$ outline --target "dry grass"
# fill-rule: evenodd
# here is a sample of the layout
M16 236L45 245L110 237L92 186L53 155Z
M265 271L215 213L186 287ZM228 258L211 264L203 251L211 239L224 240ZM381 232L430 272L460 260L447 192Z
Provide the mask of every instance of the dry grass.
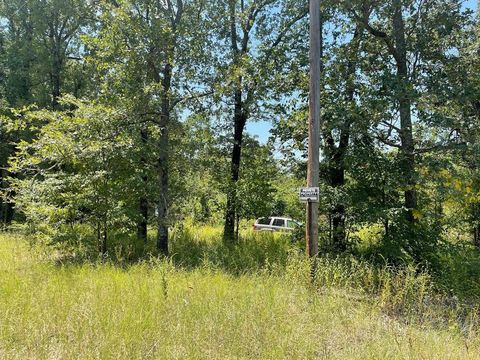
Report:
M170 262L153 260L121 269L110 264L91 264L58 266L37 256L20 236L0 236L0 358L11 359L228 359L260 358L267 359L479 359L480 341L473 332L466 333L453 324L442 327L412 322L408 324L400 319L386 316L379 301L373 301L362 291L357 292L350 286L334 286L334 281L315 289L308 285L300 260L289 263L279 276L267 270L235 275L217 267L178 268Z

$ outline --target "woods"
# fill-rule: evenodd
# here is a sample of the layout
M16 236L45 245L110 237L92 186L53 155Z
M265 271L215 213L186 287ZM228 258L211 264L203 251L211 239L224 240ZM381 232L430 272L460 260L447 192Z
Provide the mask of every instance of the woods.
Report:
M476 0L0 0L0 358L161 359L381 359L442 358L477 359L480 349L480 2Z
M263 216L284 215L304 221L304 209L295 196L306 177L309 50L308 4L292 0L148 0L96 1L52 0L36 1L4 0L0 6L1 182L2 191L0 217L4 228L18 223L36 238L70 248L86 247L105 255L112 251L109 242L145 247L154 236L158 253L169 255L169 233L186 222L222 226L224 242L237 243L244 223ZM434 264L447 245L463 243L479 244L478 155L480 108L479 18L475 3L454 0L328 1L321 2L321 83L320 176L319 233L320 253L353 253L389 261ZM269 122L271 134L256 138L247 130L258 122Z

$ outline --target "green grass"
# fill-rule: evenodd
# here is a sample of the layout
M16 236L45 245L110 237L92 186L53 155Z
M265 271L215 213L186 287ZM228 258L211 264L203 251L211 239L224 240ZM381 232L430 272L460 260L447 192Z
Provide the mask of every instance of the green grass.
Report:
M282 359L478 359L480 340L475 330L476 319L470 315L460 318L457 305L452 306L435 296L428 276L409 269L398 271L378 270L363 263L350 260L321 259L318 265L318 277L315 285L310 285L307 263L300 258L287 240L281 237L244 237L241 246L225 247L209 235L211 230L177 234L173 246L173 258L161 261L153 259L132 265L117 266L110 262L59 265L36 249L31 249L21 236L0 235L0 358L11 359L149 359Z

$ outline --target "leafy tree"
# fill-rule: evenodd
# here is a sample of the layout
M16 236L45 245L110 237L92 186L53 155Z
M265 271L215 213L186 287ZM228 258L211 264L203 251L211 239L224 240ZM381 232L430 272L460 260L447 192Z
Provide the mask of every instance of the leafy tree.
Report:
M380 4L366 1L345 3L345 7L349 15L370 34L372 42L366 44L365 51L369 52L370 62L362 69L368 77L371 90L378 92L367 96L378 104L383 104L385 110L372 115L376 119L376 138L387 147L398 149L398 165L402 172L400 179L403 190L407 227L403 230L413 243L420 243L416 236L424 236L420 228L414 224L419 220L418 196L419 175L417 171L420 155L430 150L431 146L422 130L424 125L435 126L440 133L451 126L447 118L442 118L433 106L429 106L429 111L424 111L424 106L432 97L432 93L424 90L427 83L432 77L430 70L440 61L449 57L450 52L457 48L456 38L457 30L463 26L467 18L460 11L460 2L456 1L441 2L437 1L415 2L405 2L394 0ZM449 140L438 136L435 141L435 147L444 146ZM415 246L406 245L410 252L415 252ZM379 108L371 103L371 110Z
M154 200L157 217L157 247L163 254L168 254L168 235L170 198L171 155L172 151L171 132L175 128L176 110L185 100L201 96L201 91L197 91L183 80L188 79L194 84L189 67L195 67L196 55L200 58L203 50L198 39L193 38L200 33L202 15L201 4L181 0L161 2L148 0L134 0L130 1L102 1L101 27L98 35L92 36L87 43L93 48L92 60L98 68L103 92L102 98L112 104L123 102L132 122L136 124L142 140L137 146L149 150L148 144L154 143L154 153L144 152L139 166L145 169L154 167L156 171L155 199ZM146 239L146 220L148 216L148 186L138 200L142 220L137 224L139 236ZM143 178L145 183L151 178L145 171Z
M0 18L4 20L6 30L5 41L5 51L6 65L9 70L6 87L6 95L10 106L17 106L28 105L35 102L40 106L58 106L57 101L66 82L65 77L73 75L67 72L71 64L82 60L81 56L80 35L87 31L87 27L92 24L93 9L89 1L69 0L47 0L37 1L27 0L23 1L10 0L3 1L0 10ZM72 89L64 88L65 92L71 92Z
M79 38L91 21L92 8L89 1L78 1L74 0L62 1L53 0L33 1L5 0L0 5L0 22L2 26L2 47L1 62L5 68L4 72L6 75L2 82L2 92L5 96L3 106L20 107L35 104L41 107L57 107L57 100L63 91L80 93L80 88L84 85L72 80L82 76L84 68L80 66L80 71L76 70L77 74L72 72L70 68L79 68L76 63L82 60ZM8 189L9 185L5 179L11 175L6 170L8 157L14 153L16 143L22 140L22 136L28 133L7 132L2 129L2 153L0 166L2 173L2 191L5 196L0 212L3 214L2 219L8 224L13 218L15 193Z
M11 128L26 126L36 129L34 137L31 141L23 141L19 144L16 155L11 161L11 171L25 175L14 179L12 184L17 194L17 206L25 216L33 234L46 235L51 241L77 246L81 243L88 244L88 239L96 238L99 252L106 255L109 233L128 233L133 226L137 214L134 200L140 187L140 183L135 170L138 159L133 144L138 140L133 137L138 134L119 130L126 122L124 117L114 109L99 105L92 105L70 99L66 99L62 104L68 107L75 106L75 111L53 111L41 110L25 111L17 114L17 120L9 124Z
M251 0L247 1L229 0L210 2L209 12L213 31L217 33L216 41L219 45L216 57L217 68L216 95L219 99L224 99L227 104L227 110L233 120L228 122L232 138L230 170L224 228L224 239L229 242L235 239L235 222L237 209L237 183L240 177L242 150L245 126L250 119L260 119L264 117L265 103L269 80L275 72L285 66L286 44L292 40L292 30L299 30L298 24L307 14L306 6L299 8L295 2L287 0ZM219 108L223 111L224 107Z
M242 175L237 184L238 206L236 214L236 236L238 239L239 224L241 219L251 219L272 214L274 209L275 191L274 183L278 178L277 167L267 147L259 145L254 139L246 138L244 144L244 159L241 170Z
M440 171L441 173L447 169L455 174L454 178L449 180L449 187L456 198L461 200L462 207L468 209L468 217L467 226L472 229L474 243L478 246L480 237L479 222L479 203L476 195L478 188L478 144L479 138L478 129L480 117L480 83L478 77L480 71L479 50L479 19L477 14L476 20L456 29L456 35L455 40L458 45L458 52L440 59L438 66L430 71L427 84L430 93L434 95L434 105L440 119L448 119L450 127L443 136L456 146L448 148L446 152L444 147L432 146L435 152L436 160L442 159L447 165ZM429 107L425 106L424 112L432 111ZM444 150L444 154L440 154L440 150Z

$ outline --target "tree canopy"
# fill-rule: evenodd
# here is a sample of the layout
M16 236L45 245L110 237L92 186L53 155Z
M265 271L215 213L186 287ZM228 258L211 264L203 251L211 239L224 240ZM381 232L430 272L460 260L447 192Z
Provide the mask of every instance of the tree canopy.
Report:
M238 241L238 229L255 218L276 215L303 221L303 209L295 194L306 178L308 83L308 3L291 0L108 0L88 1L66 0L4 0L0 2L0 220L5 227L16 221L37 237L68 247L89 247L106 255L110 238L116 237L127 243L147 245L150 233L159 253L168 254L170 231L186 221L222 225L225 242ZM480 137L480 18L459 0L324 1L321 10L321 157L320 242L322 251L359 251L395 261L434 262L439 248L460 240L480 245L479 151ZM268 142L263 143L246 131L248 124L266 120L272 125ZM368 246L358 246L364 229L376 229Z

